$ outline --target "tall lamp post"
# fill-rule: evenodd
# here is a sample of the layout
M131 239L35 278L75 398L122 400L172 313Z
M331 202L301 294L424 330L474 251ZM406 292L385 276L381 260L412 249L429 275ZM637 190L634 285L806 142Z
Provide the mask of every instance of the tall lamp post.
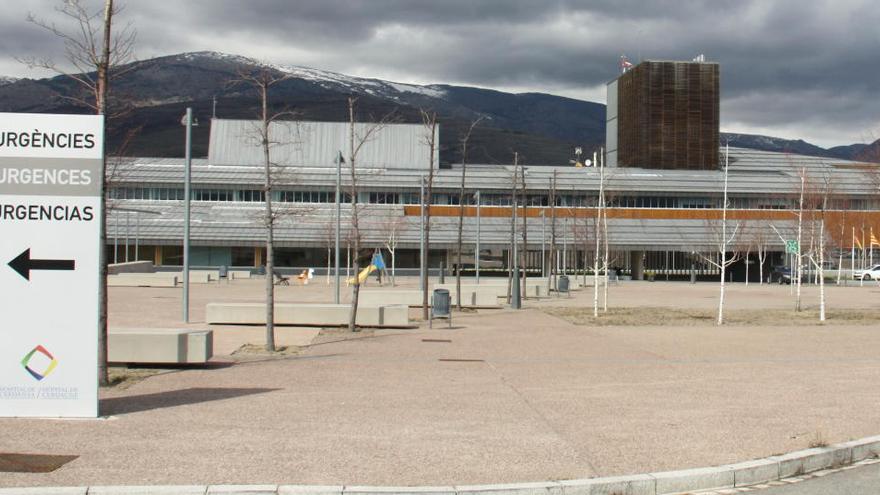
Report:
M342 164L346 162L340 150L335 161L337 166L335 199L336 205L336 209L335 250L334 258L335 264L335 296L334 300L335 304L340 304L340 247L341 213L341 170Z
M512 223L513 227L512 252L512 267L511 308L516 309L521 309L521 292L519 275L518 252L518 245L519 239L516 231L517 213L518 168L518 153L515 153L514 166L514 175L512 201Z
M189 323L189 306L190 284L189 276L190 266L190 252L191 180L191 159L192 137L192 127L198 125L197 121L194 122L191 107L187 107L185 115L181 123L186 127L185 142L184 203L184 234L183 257L183 319L185 323Z
M475 254L475 280L478 285L480 282L480 256L481 248L480 244L481 228L481 217L480 213L481 209L481 203L480 192L479 190L475 192L476 214L476 231Z

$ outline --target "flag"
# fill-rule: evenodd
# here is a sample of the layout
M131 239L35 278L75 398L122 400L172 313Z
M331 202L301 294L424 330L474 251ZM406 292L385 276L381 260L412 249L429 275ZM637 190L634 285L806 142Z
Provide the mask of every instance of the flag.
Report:
M873 234L873 230L871 230L870 237L870 244L872 247L876 245L876 246L880 246L880 240L878 240L876 236Z
M853 241L856 246L861 250L863 249L863 246L859 239L854 234L853 237Z

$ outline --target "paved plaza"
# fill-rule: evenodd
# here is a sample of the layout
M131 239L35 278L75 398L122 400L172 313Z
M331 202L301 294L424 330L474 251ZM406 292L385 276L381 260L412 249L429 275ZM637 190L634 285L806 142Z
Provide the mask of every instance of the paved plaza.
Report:
M54 472L42 474L0 473L0 486L245 483L407 485L469 484L553 480L659 471L737 462L880 433L880 355L880 325L827 322L825 326L697 325L655 325L648 316L641 327L575 325L546 312L555 306L592 307L593 290L581 290L569 297L526 301L523 310L485 310L455 314L454 326L350 333L309 328L278 328L278 344L302 347L297 354L280 357L231 355L240 345L262 342L263 327L214 326L216 356L211 367L178 369L150 377L129 387L101 391L101 420L52 420L0 419L1 452L78 455L77 459ZM180 289L112 288L110 295L111 326L180 327ZM716 283L623 282L610 288L610 307L673 307L711 310L717 303ZM261 280L244 280L193 286L191 328L204 328L204 305L211 301L261 301ZM730 284L727 295L728 311L793 308L789 286ZM876 310L880 288L872 285L828 288L829 309ZM308 286L278 287L278 301L332 301L332 289L320 277ZM804 286L806 310L815 310L817 289ZM416 279L401 279L401 286L415 287Z

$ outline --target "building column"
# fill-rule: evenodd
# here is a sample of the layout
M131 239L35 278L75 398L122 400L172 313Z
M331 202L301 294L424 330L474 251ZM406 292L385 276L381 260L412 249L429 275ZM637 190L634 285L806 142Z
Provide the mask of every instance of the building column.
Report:
M154 251L154 263L153 261L154 266L158 266L162 265L163 250L163 246L161 245L156 245Z
M257 269L258 268L263 265L262 258L262 248L260 247L255 247L254 250L254 265Z
M630 251L630 263L632 278L632 280L644 280L644 251Z

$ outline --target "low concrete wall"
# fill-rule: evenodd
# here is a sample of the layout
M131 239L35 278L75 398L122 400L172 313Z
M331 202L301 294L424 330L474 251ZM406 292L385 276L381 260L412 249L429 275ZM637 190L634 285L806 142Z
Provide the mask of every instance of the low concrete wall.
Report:
M154 269L153 263L149 261L134 261L136 262L131 262L111 264L108 265L108 274L135 273L152 273Z
M461 288L463 295L467 292L473 292L490 293L498 297L507 297L507 284L505 280L503 284L499 283L492 283L484 284L482 282L478 285L467 285L462 283ZM445 284L437 284L433 285L433 289L446 289L450 291L450 295L454 293L456 289L456 283L447 283Z
M108 276L108 286L121 287L176 287L178 280L178 276L172 273L166 274L148 274L122 273L121 274Z
M228 273L228 277L233 280L240 279L250 279L252 274L250 270L230 270Z
M209 283L213 281L219 280L219 271L205 270L192 270L189 272L190 278L190 283ZM151 273L121 273L118 275L126 277L145 276L165 277L171 275L177 276L177 280L182 282L183 278L183 272L153 272Z
M108 336L108 361L118 363L192 364L202 364L208 361L213 355L213 332L209 330L122 328L121 328L109 329Z
M422 291L418 289L362 289L359 296L360 303L368 306L388 304L405 304L412 307L420 307L422 303ZM468 290L462 289L462 306L474 308L499 308L498 299L494 291L476 290ZM450 289L451 304L456 304L456 293L454 287ZM429 294L428 305L432 305L433 295Z
M348 326L350 308L347 304L275 303L275 323L285 325L320 326ZM210 324L253 324L266 325L265 304L261 303L209 303L206 307L206 322ZM358 305L357 324L363 326L390 327L411 327L408 316L408 305L387 304L389 305Z

